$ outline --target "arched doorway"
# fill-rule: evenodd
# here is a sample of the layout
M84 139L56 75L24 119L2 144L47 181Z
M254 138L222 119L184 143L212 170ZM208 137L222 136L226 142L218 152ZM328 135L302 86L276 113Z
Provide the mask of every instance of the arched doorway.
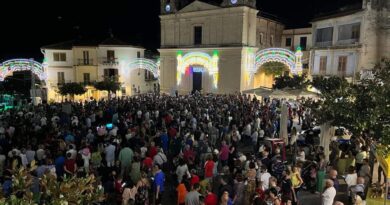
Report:
M301 48L298 47L295 53L289 50L281 48L270 48L258 51L255 58L255 65L252 70L248 70L253 88L256 88L262 86L267 87L271 87L273 83L273 79L275 75L273 75L268 72L263 68L271 69L275 69L282 73L276 74L278 75L283 74L286 69L291 74L296 75L300 75L302 72L302 65L301 61L302 55Z
M212 57L208 53L202 52L190 52L184 55L182 51L177 52L177 71L176 75L177 85L180 90L192 91L196 90L200 91L211 92L217 89L218 85L219 69L218 67L219 57L218 51L213 51Z

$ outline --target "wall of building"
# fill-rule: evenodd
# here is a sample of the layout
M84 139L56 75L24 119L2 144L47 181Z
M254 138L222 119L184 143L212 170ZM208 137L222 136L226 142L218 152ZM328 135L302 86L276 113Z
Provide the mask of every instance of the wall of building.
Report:
M280 23L266 18L260 17L259 16L256 20L256 47L263 49L271 47L280 47L281 45L281 41L284 28L284 25ZM271 42L272 37L273 41Z
M338 75L338 69L339 57L342 56L346 56L347 58L347 65L346 72L347 76L345 77L354 77L356 73L355 69L358 65L359 59L359 50L355 49L344 49L340 50L317 50L314 52L313 59L314 65L311 74L314 75L320 75L320 59L323 55L327 57L326 70L326 75Z
M194 26L202 26L202 46L208 46L206 47L225 45L244 45L255 46L255 25L254 20L258 11L247 7L233 7L231 8L223 8L216 10L208 10L195 12L181 13L160 16L161 22L161 47L190 47L194 45Z

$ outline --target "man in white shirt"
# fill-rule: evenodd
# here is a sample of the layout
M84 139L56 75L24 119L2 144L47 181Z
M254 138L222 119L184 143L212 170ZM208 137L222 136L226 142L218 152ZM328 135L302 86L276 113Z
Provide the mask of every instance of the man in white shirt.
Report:
M35 152L36 151L32 150L31 145L27 145L26 156L28 163L29 165L35 158Z
M105 148L105 158L107 163L107 167L111 167L114 166L115 158L115 154L116 146L111 143L106 147Z
M322 194L322 205L333 205L334 199L336 195L336 190L333 185L333 181L329 179L327 179L326 182L326 186L324 192Z
M260 182L261 182L262 189L264 190L268 190L269 188L269 180L271 176L271 175L272 174L268 173L267 168L265 165L262 165L261 169L257 176L257 180Z

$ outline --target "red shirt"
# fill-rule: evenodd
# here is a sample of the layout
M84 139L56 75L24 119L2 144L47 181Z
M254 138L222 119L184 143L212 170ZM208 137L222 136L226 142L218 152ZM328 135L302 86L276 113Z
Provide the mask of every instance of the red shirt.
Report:
M174 137L176 136L177 132L175 128L170 128L168 132L169 137L173 138Z
M152 158L148 157L147 157L143 160L143 164L145 168L146 167L150 169L151 169L153 165L153 161Z
M192 187L194 184L201 182L200 181L200 180L198 176L194 174L192 174L190 183Z
M217 195L213 193L209 193L209 195L208 193L204 200L205 205L217 205L218 203L218 199Z
M205 169L205 177L208 178L213 177L213 173L214 165L215 164L213 160L209 160L207 161L206 162L204 167Z
M75 164L76 163L74 159L66 159L65 162L65 166L67 170L73 173L74 173L76 172L75 167L76 169Z
M149 153L149 157L154 158L154 157L157 153L157 147L155 146L151 147L150 148Z

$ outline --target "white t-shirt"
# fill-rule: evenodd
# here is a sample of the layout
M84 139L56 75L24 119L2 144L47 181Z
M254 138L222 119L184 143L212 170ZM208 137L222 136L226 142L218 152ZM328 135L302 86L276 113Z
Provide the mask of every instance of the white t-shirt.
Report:
M326 189L322 195L322 205L333 205L334 199L336 195L336 189L334 187L330 187Z
M267 172L263 173L260 173L257 178L258 178L258 180L262 182L262 189L264 190L268 190L269 188L269 180L271 176L271 174Z
M352 173L354 174L347 174L345 180L348 186L349 187L357 184L357 173Z
M115 161L115 146L111 144L105 148L106 157L106 161L108 162L112 162Z

